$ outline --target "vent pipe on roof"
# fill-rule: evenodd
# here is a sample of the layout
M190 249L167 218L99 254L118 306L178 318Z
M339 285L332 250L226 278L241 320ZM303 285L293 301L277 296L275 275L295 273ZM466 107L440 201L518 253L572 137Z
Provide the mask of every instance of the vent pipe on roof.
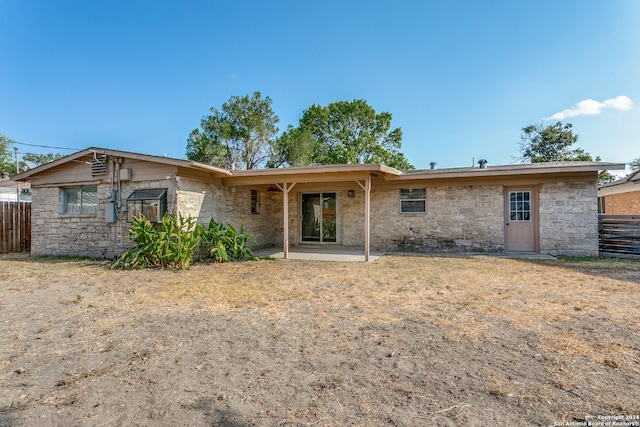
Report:
M484 169L486 168L487 160L483 159L480 159L478 162L480 169Z
M430 162L430 167L432 170L436 169L436 162L432 162L434 161Z

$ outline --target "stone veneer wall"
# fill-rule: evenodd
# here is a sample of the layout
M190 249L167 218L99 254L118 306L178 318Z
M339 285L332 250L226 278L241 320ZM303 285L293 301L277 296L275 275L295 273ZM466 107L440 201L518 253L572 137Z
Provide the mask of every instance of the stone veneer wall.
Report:
M105 223L105 193L111 189L110 184L101 184L97 186L98 196L98 209L96 214L70 215L60 214L60 191L59 187L33 188L32 219L33 223L32 232L31 253L35 255L79 255L97 258L115 258L134 245L127 237L131 224L131 212L119 211L119 220L115 223ZM178 182L169 180L123 183L121 188L122 202L126 205L126 198L135 189L167 188L167 210L175 214L177 208L182 215L197 217L199 222L208 223L212 217L218 222L230 223L236 226L243 224L244 231L255 235L258 244L251 242L251 246L269 246L274 244L274 235L282 236L282 217L274 218L273 197L264 191L259 192L260 213L251 214L250 201L251 188L232 188L183 179Z
M426 213L412 214L400 213L400 189L372 189L371 200L371 244L373 248L389 250L414 251L455 251L500 252L504 250L503 188L500 184L490 186L452 186L426 187ZM355 235L362 235L363 231L357 230Z
M400 214L399 189L373 189L371 196L371 248L390 250L419 251L437 250L499 252L504 251L503 186L489 186L427 187L426 214ZM33 188L31 253L35 255L83 255L99 258L114 258L130 247L131 243L126 237L131 225L130 214L122 212L117 224L104 222L105 194L110 188L110 184L100 184L98 188L98 210L96 214L78 215L60 215L60 191L58 187ZM200 222L208 223L211 218L238 226L242 223L246 231L255 235L259 246L282 245L282 193L259 192L260 202L260 214L250 214L250 188L234 188L188 180L174 181L157 181L124 183L122 187L123 202L133 189L154 188L168 188L168 211L175 212L173 201L177 202L182 214L198 217ZM597 256L597 192L595 182L541 184L539 188L540 253L554 255ZM343 191L343 245L364 245L364 191L356 191L354 198L349 198ZM299 193L292 191L289 196L289 237L291 246L299 242Z
M97 185L98 197L98 208L96 214L68 215L60 214L60 189L56 187L32 188L32 223L31 254L38 255L65 255L86 256L96 258L112 258L120 254L125 248L127 244L122 238L128 232L128 228L123 228L124 220L114 224L105 223L105 194L111 187L107 184Z
M245 232L253 234L256 239L256 243L250 242L250 246L269 246L273 244L275 230L273 218L273 199L266 191L259 191L259 214L251 214L251 188L245 187L224 187L218 185L183 179L178 183L177 198L177 204L179 211L182 215L196 217L200 223L208 224L212 218L218 223L222 222L238 227L242 224Z
M585 256L598 256L598 225L597 202L597 187L595 182L560 182L556 183L541 184L539 189L540 253L552 255Z

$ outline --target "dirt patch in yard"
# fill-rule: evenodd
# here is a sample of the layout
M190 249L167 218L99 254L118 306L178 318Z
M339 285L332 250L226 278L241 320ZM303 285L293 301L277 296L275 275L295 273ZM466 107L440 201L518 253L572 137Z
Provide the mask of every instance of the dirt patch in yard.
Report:
M596 260L527 261L486 257L383 257L371 264L292 261L267 261L194 266L190 271L111 271L105 262L7 255L0 257L0 426L49 425L130 426L180 425L201 426L290 426L381 425L479 426L566 425L599 421L608 416L628 416L629 426L640 413L640 263Z

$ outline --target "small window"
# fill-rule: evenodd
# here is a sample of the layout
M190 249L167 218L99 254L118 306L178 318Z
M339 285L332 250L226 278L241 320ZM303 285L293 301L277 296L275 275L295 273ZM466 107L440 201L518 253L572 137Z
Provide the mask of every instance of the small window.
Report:
M256 190L251 190L251 213L254 214L259 214L259 192Z
M95 214L97 211L98 200L97 195L97 186L84 186L80 187L64 188L61 192L61 213L70 215Z
M131 193L127 199L127 200L132 217L136 217L142 214L152 223L160 223L167 210L167 189L147 189L143 190L136 190Z
M400 189L400 209L401 213L426 213L426 188L419 188L417 189Z

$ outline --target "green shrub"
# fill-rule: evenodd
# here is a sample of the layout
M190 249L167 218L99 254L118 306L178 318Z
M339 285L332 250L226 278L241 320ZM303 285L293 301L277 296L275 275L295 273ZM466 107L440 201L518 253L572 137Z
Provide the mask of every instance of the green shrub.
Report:
M195 219L189 217L185 218L180 215L178 219L168 213L163 216L162 222L154 227L143 215L134 218L128 237L135 243L136 247L125 252L111 267L122 265L125 268L144 268L148 267L179 268L188 269L192 262L194 248L200 243L203 225L196 225Z
M135 243L136 247L125 252L112 266L134 269L153 267L188 269L192 263L195 252L197 260L212 259L217 262L242 260L252 256L252 250L246 245L249 240L255 241L254 235L248 233L244 233L242 224L238 230L232 225L217 224L212 218L207 229L201 224L197 224L195 219L190 217L176 217L168 213L163 216L162 223L155 225L151 223L142 215L135 217L128 238Z
M252 256L252 251L247 245L248 240L255 242L254 235L244 232L242 224L238 230L233 225L221 223L219 224L212 219L209 223L207 229L202 228L201 233L202 238L200 244L198 253L201 258L211 258L216 262L232 261L241 260Z

